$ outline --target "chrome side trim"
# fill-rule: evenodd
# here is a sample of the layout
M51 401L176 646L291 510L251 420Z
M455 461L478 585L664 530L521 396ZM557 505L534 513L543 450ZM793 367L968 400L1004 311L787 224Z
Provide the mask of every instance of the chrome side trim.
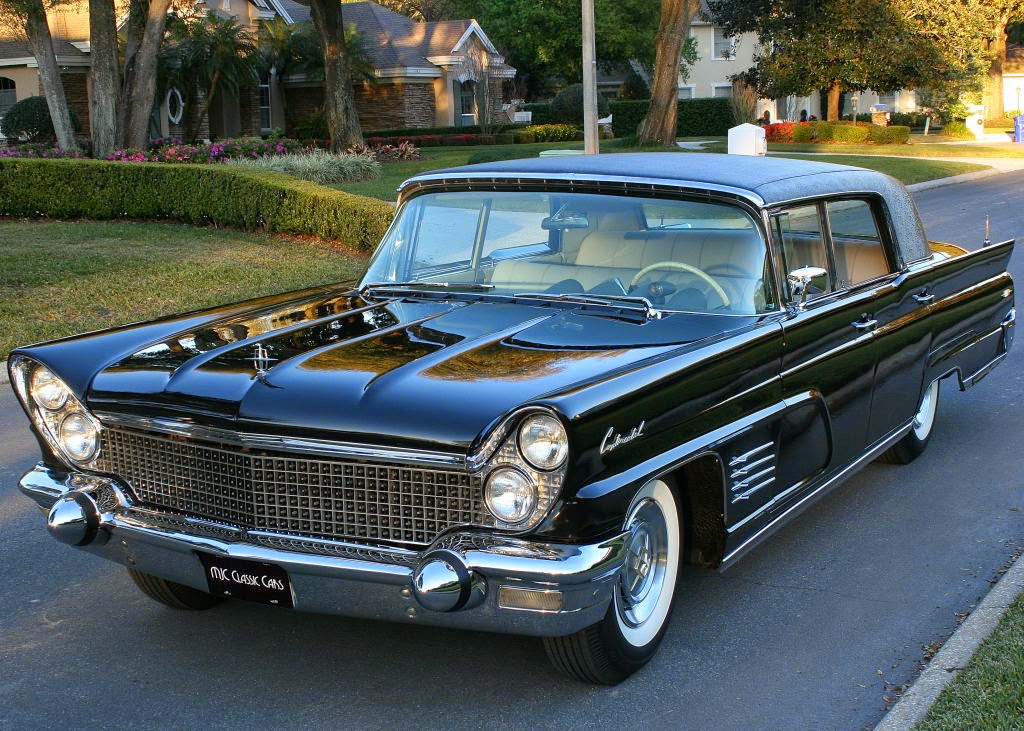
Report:
M741 464L745 464L749 459L774 446L774 441L769 441L731 459L729 463L729 467L734 467ZM749 466L752 467L771 457L767 457L756 461ZM736 469L733 474L736 475L746 473Z
M777 530L804 511L849 476L880 455L910 431L914 425L910 421L879 442L857 460L841 470L799 499L725 556L719 566L719 571L724 571ZM741 526L777 507L787 493L782 493L732 529L732 533Z
M341 457L413 465L446 467L453 469L467 469L467 460L464 455L411 449L400 449L318 439L300 438L241 432L202 425L183 419L155 418L105 412L97 412L96 416L104 426L113 427L117 426L204 441L261 450L299 453L332 457Z

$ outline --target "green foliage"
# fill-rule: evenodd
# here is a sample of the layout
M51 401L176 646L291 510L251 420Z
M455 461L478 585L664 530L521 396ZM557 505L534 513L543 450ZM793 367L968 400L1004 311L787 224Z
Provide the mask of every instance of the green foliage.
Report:
M910 133L910 127L901 125L879 126L881 125L871 125L865 128L868 130L867 141L876 144L904 144L908 142Z
M729 98L698 98L678 101L678 110L677 127L679 136L726 136L729 128L733 126L733 112Z
M534 0L457 0L455 9L459 18L476 18L497 47L501 48L525 85L530 99L542 97L553 79L576 81L582 78L581 39L581 5L576 2L538 2ZM649 65L654 61L654 39L660 16L660 0L595 0L595 18L596 56L607 69L634 59Z
M699 98L679 101L677 109L677 135L682 136L724 136L733 125L733 112L730 100L726 98ZM612 128L616 137L635 137L637 127L647 112L650 103L646 100L631 100L621 101L613 100L610 104L613 119Z
M329 138L329 133L326 116L322 109L318 109L307 116L293 123L289 132L295 137L304 140L325 140Z
M467 160L467 164L473 164L516 159L523 157L522 153L514 149L509 150L484 150L471 154Z
M582 139L583 132L579 127L569 124L545 124L543 125L533 125L519 129L513 131L513 137L516 144L539 142L555 142L572 141Z
M835 130L838 125L828 122L821 121L816 123L813 125L815 138L818 143L829 143L833 142Z
M536 124L546 124L555 122L554 115L552 109L551 104L547 102L541 103L530 103L523 106L523 111L528 111L532 113L531 123Z
M985 46L991 19L989 4L958 0L938 4L929 0L819 0L809 10L807 0L710 0L710 16L729 36L751 31L758 34L761 44L755 55L756 66L746 72L762 96L777 98L791 94L804 95L837 85L844 91L871 89L881 91L922 86L959 92L975 86L988 61Z
M583 121L584 103L583 99L584 91L582 84L573 84L560 91L553 99L550 106L554 123L582 125ZM601 94L597 94L598 119L607 117L610 112L608 100ZM534 120L535 124L540 123Z
M43 96L31 96L19 101L9 108L0 121L0 126L5 136L13 140L22 139L29 143L52 143L56 137L47 102ZM73 127L76 132L81 131L81 125L76 115L71 111L71 119Z
M792 141L795 143L808 143L813 140L815 132L814 126L810 124L797 124L793 126L792 133Z
M609 103L613 117L612 124L613 133L616 138L635 137L637 128L649 109L650 100L614 100Z
M258 158L242 158L227 160L228 164L267 170L272 170L288 174L301 179L321 184L328 184L371 180L380 177L381 169L380 163L370 156L359 154L336 154L323 150L315 149L305 153L277 155Z
M851 124L838 124L834 126L831 142L839 144L860 144L865 142L868 138L868 127L860 125L855 126Z
M637 100L650 99L651 93L649 85L645 79L638 73L631 63L628 67L628 74L621 91L620 98L627 100Z
M379 137L386 138L413 137L433 135L468 134L480 134L482 130L478 125L470 126L457 126L401 128L367 131L363 132L365 138ZM519 125L505 124L507 125L495 125L495 128L502 131L511 129Z
M93 160L56 160L10 159L0 161L0 215L35 217L111 219L125 218L170 220L293 234L311 234L327 240L337 240L355 248L371 250L381 238L394 213L387 203L348 194L271 171L241 169L226 165L130 164Z
M967 126L965 122L959 120L955 120L946 123L942 129L942 134L953 137L963 139L974 139L974 136Z

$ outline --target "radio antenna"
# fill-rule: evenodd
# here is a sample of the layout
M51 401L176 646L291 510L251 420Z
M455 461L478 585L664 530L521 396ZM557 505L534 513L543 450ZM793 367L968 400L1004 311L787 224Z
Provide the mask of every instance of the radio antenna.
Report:
M985 224L985 234L982 246L987 247L991 245L990 234L990 217L988 213L986 213Z

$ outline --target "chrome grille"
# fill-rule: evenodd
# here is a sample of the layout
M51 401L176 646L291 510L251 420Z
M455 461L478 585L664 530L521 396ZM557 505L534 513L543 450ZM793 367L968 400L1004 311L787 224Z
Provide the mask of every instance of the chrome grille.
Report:
M249 453L240 449L172 439L121 429L106 429L98 468L121 477L145 504L257 530L322 538L427 544L447 528L464 524L494 525L483 504L480 477L461 471L276 454Z

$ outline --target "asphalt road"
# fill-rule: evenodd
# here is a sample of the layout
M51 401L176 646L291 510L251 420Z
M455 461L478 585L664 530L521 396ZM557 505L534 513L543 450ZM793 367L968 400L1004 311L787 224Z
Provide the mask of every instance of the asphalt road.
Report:
M926 647L947 637L1024 540L1024 494L1019 447L1024 441L1020 345L1007 362L970 393L943 389L935 436L926 454L909 467L869 466L724 574L687 569L665 643L653 663L616 689L593 688L563 679L551 670L538 643L528 639L316 616L233 602L206 613L178 613L143 598L120 567L58 544L47 536L40 515L13 487L19 473L35 461L35 445L8 389L0 390L0 728L236 728L246 726L357 728L498 728L861 729L875 725L885 712L892 689L913 679ZM1024 235L1024 172L922 192L918 197L930 237L976 246L982 240L985 211L992 215L992 240ZM1024 281L1021 253L1011 263L1017 281Z

